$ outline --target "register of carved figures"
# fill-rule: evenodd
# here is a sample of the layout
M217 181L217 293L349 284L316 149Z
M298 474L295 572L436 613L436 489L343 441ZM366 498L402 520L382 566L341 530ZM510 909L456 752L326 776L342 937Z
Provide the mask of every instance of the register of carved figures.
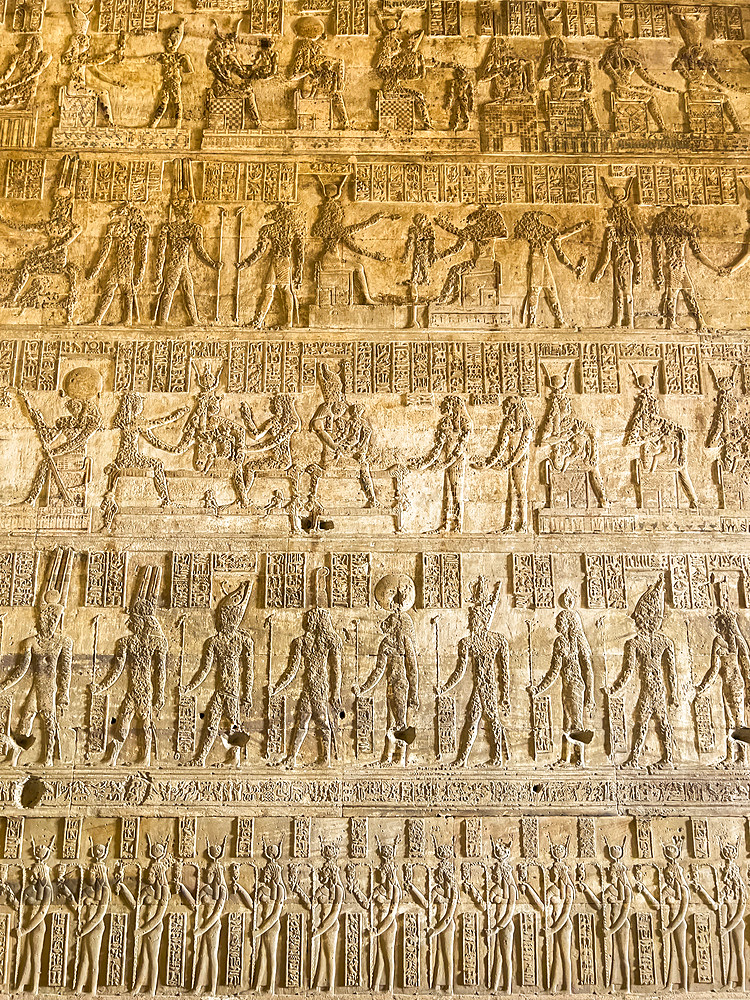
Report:
M6 0L0 33L0 997L330 995L406 998L689 993L700 1000L750 992L750 2L571 0Z

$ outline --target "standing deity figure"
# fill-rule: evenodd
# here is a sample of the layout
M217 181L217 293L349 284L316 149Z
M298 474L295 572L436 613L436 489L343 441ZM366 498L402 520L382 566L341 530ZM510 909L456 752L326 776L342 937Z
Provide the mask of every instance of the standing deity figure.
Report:
M73 654L73 639L62 632L74 558L73 548L58 547L55 551L50 567L45 588L37 609L37 627L34 635L22 642L22 661L8 676L1 687L5 692L30 674L30 687L21 707L18 734L12 737L11 743L21 748L31 745L33 724L38 715L41 721L43 736L43 759L46 767L51 767L61 756L59 717L69 704Z
M571 365L562 373L549 374L543 366L550 393L547 403L547 409L539 429L539 442L550 446L550 465L555 472L563 472L573 468L580 468L588 480L600 508L606 507L607 503L604 484L599 466L599 444L597 431L592 424L575 416L568 386Z
M458 227L441 215L435 219L436 224L445 231L457 237L456 241L448 248L438 254L438 258L443 259L461 253L467 246L471 246L471 257L451 266L436 301L439 305L460 302L462 295L462 277L476 268L481 258L493 253L495 240L507 238L508 232L502 215L495 209L483 205L468 214L462 227Z
M509 103L527 102L532 99L535 88L535 74L533 61L519 58L504 35L495 35L492 39L485 59L478 73L478 82L490 80L490 97Z
M106 918L111 904L112 892L106 862L109 850L110 839L103 843L96 843L89 837L91 861L87 868L81 870L81 881L77 909L77 931L79 956L75 974L75 991L79 994L86 992L96 996L98 989L101 954Z
M310 421L309 428L324 445L319 467L312 467L314 478L311 491L314 496L317 485L317 478L330 468L335 466L340 458L348 458L359 464L359 484L366 501L365 507L371 509L380 507L374 487L370 465L372 448L372 427L360 403L349 403L346 395L342 373L331 370L326 363L320 363L318 370L318 382L324 400L317 408Z
M257 991L276 993L277 965L282 916L287 894L279 861L281 854L283 837L277 844L268 844L263 837L263 852L266 862L258 877L253 931L254 969L252 988Z
M660 908L665 915L662 927L662 944L665 988L670 991L676 987L683 990L688 990L688 970L687 927L691 896L691 889L680 860L682 851L682 836L675 835L672 843L663 845L663 850L667 863L662 872L662 882L659 902Z
M416 593L412 579L404 575L390 575L381 579L376 587L376 598L381 607L390 612L380 625L383 635L378 648L375 665L363 684L354 686L353 691L357 697L369 693L385 676L387 719L385 741L380 763L384 766L407 765L410 743L414 740L410 730L413 715L419 708L419 674L414 623L408 611L414 604Z
M446 106L449 113L449 129L455 131L462 131L469 128L471 121L471 116L475 108L475 88L468 69L458 64L454 69L454 78L450 81L447 95Z
M424 79L426 74L426 62L420 46L424 36L424 31L409 33L402 37L399 33L399 20L391 16L381 17L382 34L376 59L375 70L382 82L382 93L390 98L404 98L412 100L415 113L419 115L423 129L433 129L432 123L424 94L420 91L404 86L407 81L415 79Z
M28 109L36 93L40 76L52 62L52 55L44 51L41 32L29 32L19 43L19 48L11 57L7 67L0 75L0 110L22 109Z
M38 844L31 837L31 848L33 863L27 871L23 886L18 897L19 907L18 932L18 952L19 970L16 983L16 992L21 993L27 989L35 995L39 994L44 948L47 929L47 916L54 897L54 890L48 861L52 853L55 840L54 835L48 845Z
M369 228L382 220L399 220L399 215L393 213L377 212L358 222L346 224L344 210L341 200L347 174L337 183L332 181L320 182L324 199L319 211L319 216L311 228L310 235L321 240L322 252L317 264L317 269L340 268L343 261L352 267L352 274L358 281L365 304L372 306L377 303L370 293L368 279L363 265L359 260L349 261L346 251L358 258L365 257L378 261L385 261L389 259L381 252L367 249L354 238L357 233Z
M149 863L141 873L138 897L134 896L124 882L122 868L117 868L114 875L113 892L127 902L135 912L136 917L133 972L134 976L133 994L143 991L150 995L155 995L158 987L161 961L161 945L167 913L172 894L168 877L173 860L167 848L168 839L163 843L153 842L147 833Z
M192 216L194 201L190 191L181 188L172 195L169 211L169 219L160 228L157 246L157 286L159 290L155 314L156 324L165 325L169 319L175 292L180 288L191 325L198 325L200 321L195 299L194 282L190 266L191 248L202 264L217 271L223 266L221 260L214 260L204 247L204 231L201 225L194 222Z
M386 993L394 994L396 959L396 943L399 927L399 919L404 892L400 882L395 857L400 835L395 836L393 843L383 843L376 834L379 863L372 873L371 892L368 897L357 883L355 866L351 864L346 867L347 889L362 907L370 910L370 925L372 929L374 954L371 971L370 989L374 992L384 987Z
M316 764L330 768L332 751L338 757L336 718L341 706L341 675L343 640L334 627L328 608L318 606L306 612L303 618L303 633L291 642L289 664L271 695L277 696L289 686L302 671L302 689L297 703L295 724L291 750L283 763L291 769L296 766L299 753L306 737L312 719L317 731L319 751Z
M158 96L158 102L150 124L150 128L157 128L164 116L171 107L174 113L174 130L180 129L183 121L183 107L182 90L183 74L190 74L194 72L193 63L189 56L179 51L184 37L185 25L183 20L167 32L163 52L152 54L148 57L149 61L158 63L161 69L161 84Z
M655 391L656 367L648 374L637 374L630 366L638 392L633 411L626 427L624 446L640 445L640 464L647 473L656 471L660 457L665 457L675 468L678 479L687 497L691 509L698 509L698 499L687 467L688 433L684 427L659 413L659 402Z
M261 37L250 62L243 62L238 54L240 20L233 31L223 34L214 21L215 36L210 43L206 56L206 65L213 77L211 95L218 98L233 97L243 97L243 121L247 117L250 128L261 128L261 119L254 89L254 81L269 79L278 73L278 54L270 37Z
M164 449L164 445L153 433L154 428L173 422L186 414L189 408L182 407L164 416L149 420L142 419L145 398L139 393L129 391L122 394L118 407L113 419L113 427L120 431L118 449L114 459L104 470L107 480L106 490L101 506L105 522L109 526L118 510L115 493L118 481L132 469L152 470L154 487L163 507L169 506L170 501L163 460L140 453L141 438L154 447Z
M421 327L417 314L417 307L420 286L430 284L430 269L439 257L437 253L434 227L428 216L423 213L416 213L408 229L405 247L400 259L403 264L411 257L411 271L409 280L403 284L408 285L410 310L410 327Z
M413 882L411 866L407 864L404 875L404 889L410 893L424 909L427 916L428 968L428 977L430 988L436 990L442 989L451 994L454 989L454 949L457 914L460 897L455 868L455 849L453 843L438 845L433 834L433 839L437 864L430 877L428 894L422 893Z
M196 991L207 992L215 996L217 992L219 973L219 948L222 924L222 918L228 897L228 889L222 861L226 845L226 837L222 843L212 844L206 839L206 853L209 861L202 881L196 893L192 893L182 881L178 884L177 890L195 912L193 976L192 988Z
M543 899L529 883L523 870L519 874L519 890L526 895L539 912L545 915L547 952L551 959L547 987L550 992L572 993L572 961L573 909L577 896L576 886L568 860L569 840L565 843L555 844L550 841L550 855L553 861L549 869L546 889Z
M713 263L704 253L700 242L698 224L683 206L668 206L654 218L651 230L655 280L658 288L663 289L660 305L660 318L668 330L675 326L678 301L681 294L690 315L695 321L699 333L707 333L708 329L699 304L692 279L688 270L686 257L688 249L705 267L717 274L723 274L727 271Z
M661 574L656 582L647 588L636 604L631 616L636 628L636 636L627 640L624 647L623 666L620 676L609 690L609 698L617 697L636 671L640 682L640 690L635 708L634 719L635 730L631 752L624 766L639 767L651 718L655 720L657 734L663 751L656 768L674 767L674 735L668 707L677 707L679 703L679 687L676 669L676 657L674 643L661 630L664 618L664 578Z
M511 758L506 734L501 717L510 713L509 649L507 640L499 633L489 630L500 599L501 583L497 583L491 592L487 578L479 576L472 589L472 601L468 614L469 634L461 639L458 646L458 664L437 695L446 694L460 683L470 667L472 686L467 708L466 722L461 736L459 753L454 762L456 766L466 767L482 721L490 724L492 735L490 766L501 766Z
M558 260L580 280L583 276L588 258L582 255L575 265L563 250L562 242L575 235L588 226L589 222L582 222L563 230L559 229L553 216L546 212L530 211L524 213L516 223L513 232L514 239L526 241L529 248L527 267L527 293L523 308L526 326L531 327L536 325L539 302L543 292L556 326L563 326L565 321L550 260L550 248Z
M61 64L70 67L70 78L60 99L67 104L74 105L83 101L93 103L95 124L100 113L106 127L114 127L109 91L91 85L90 77L95 77L102 82L122 88L126 85L116 81L101 71L101 67L109 63L121 63L124 58L126 35L125 31L119 31L114 51L97 55L91 51L90 22L89 16L92 8L87 11L72 1L70 7L75 29L67 48L60 57ZM69 116L71 112L65 106L66 112Z
M575 594L568 588L561 597L563 608L556 620L557 635L554 641L550 666L546 674L538 684L530 688L530 694L534 699L548 690L559 677L561 682L562 720L562 746L558 766L571 765L584 767L584 748L590 736L588 729L595 709L592 652L584 630L580 615L575 608Z
M599 66L612 80L615 100L631 102L636 101L641 103L651 115L657 127L658 133L662 134L668 130L657 98L653 92L658 91L675 93L676 89L660 83L651 75L639 50L627 41L627 36L620 16L615 14L609 35L611 40L600 57ZM639 76L645 86L633 82Z
M256 246L247 256L236 264L237 270L249 267L263 256L268 254L268 262L263 280L264 294L253 323L257 329L263 327L278 287L286 306L283 328L299 325L299 304L297 292L301 284L305 257L306 228L304 220L296 208L291 204L279 203L276 207L268 211L264 217L267 221L260 229Z
M47 503L56 502L69 507L78 506L75 487L88 483L90 462L86 455L88 442L102 427L102 416L96 401L101 388L101 377L95 369L81 367L68 372L63 381L63 390L67 415L58 418L51 424L47 424L41 412L31 405L25 393L19 391L37 432L44 456L37 468L28 493L22 503L36 506L46 493ZM72 494L71 483L76 483Z
M603 913L603 931L605 938L605 984L614 990L616 980L623 992L630 993L631 981L630 939L631 933L630 919L633 899L633 891L628 870L623 861L625 838L622 844L609 844L605 838L606 852L610 863L603 874L601 894L595 894L585 878L585 868L576 884L577 888L595 908Z
M720 606L711 618L715 631L710 658L710 666L695 691L696 699L708 692L716 681L720 679L726 730L726 754L718 767L746 766L748 762L748 744L732 737L737 729L746 727L746 691L750 681L750 648L741 631L737 614L727 607Z
M462 532L464 523L464 498L465 476L468 459L468 442L473 430L473 424L465 403L459 395L447 395L440 404L441 417L435 429L433 445L424 457L410 459L407 463L407 469L416 471L433 467L443 470L443 490L441 522L435 532Z
M601 280L607 269L611 267L613 283L613 315L609 326L634 328L635 309L634 304L634 286L641 284L642 249L638 232L627 202L631 185L630 179L624 186L608 185L603 181L613 205L607 210L607 223L605 228L599 261L590 281L597 283Z
M140 323L140 309L138 299L138 292L144 280L150 235L148 222L142 209L130 201L112 210L99 253L87 277L89 281L96 279L110 260L110 270L105 278L93 321L97 326L103 323L118 291L120 296L121 308L120 322L131 326L134 318Z
M325 842L321 835L320 844L323 863L317 872L316 887L312 895L306 893L299 882L294 865L290 870L290 887L310 911L311 925L311 938L313 957L311 967L311 988L333 993L336 987L337 947L342 906L346 895L338 864L340 841ZM295 881L292 887L291 878Z
M254 670L254 647L252 635L241 627L252 592L252 585L248 580L222 598L217 605L215 614L216 632L204 643L201 667L187 686L185 693L191 693L197 690L214 670L214 688L205 710L205 719L198 750L192 763L205 768L208 756L215 742L222 719L226 718L230 725L228 740L230 747L228 760L240 767L241 748L232 738L243 737L241 715L247 715L252 707L252 694Z
M351 128L351 124L344 101L343 92L345 81L345 65L343 59L325 59L322 42L326 39L324 24L318 16L306 15L295 21L294 30L298 40L294 58L289 73L289 79L299 79L299 93L302 98L314 99L319 93L329 97L332 111L339 117L343 129Z
M512 838L505 841L498 837L496 841L491 839L493 858L484 893L470 882L467 864L464 885L473 902L486 913L488 937L489 987L493 993L511 993L514 979L514 947L515 931L514 924L519 896L519 888L510 858L511 854Z
M74 221L75 193L74 188L78 162L77 157L65 157L60 181L55 189L48 219L24 222L17 222L0 215L0 225L19 232L40 232L46 239L46 245L28 249L17 267L7 292L0 300L0 305L12 307L34 305L39 301L39 293L34 284L23 294L30 280L45 275L65 274L68 284L68 294L65 299L66 323L73 324L79 295L80 266L68 260L70 247L83 231L83 227Z
M718 915L719 934L726 943L726 953L722 965L722 984L730 989L745 990L747 969L745 951L746 912L748 900L748 888L737 861L739 850L739 838L734 844L719 837L722 864L716 876L715 895L706 890L701 883L695 865L690 882L690 889Z
M502 405L502 420L498 433L498 439L490 455L483 459L473 459L471 467L478 470L496 468L508 471L508 485L505 522L502 532L528 532L528 503L527 486L531 444L534 436L534 422L526 401L521 396L509 396L504 399Z
M742 88L724 79L720 72L717 59L705 46L707 9L700 7L686 7L672 8L672 15L675 19L685 44L679 51L672 64L672 69L680 74L686 81L685 102L717 102L721 109L723 131L723 116L727 119L735 133L744 132L733 106L724 92L726 90L742 92Z
M107 749L105 760L113 765L117 764L123 746L135 717L144 750L138 761L150 766L152 750L157 757L157 738L155 722L164 706L168 643L162 627L155 614L161 579L160 567L148 566L143 574L137 594L131 605L127 621L130 634L117 641L113 667L100 682L94 681L92 688L95 693L101 693L112 687L127 669L127 689L120 708L114 736Z

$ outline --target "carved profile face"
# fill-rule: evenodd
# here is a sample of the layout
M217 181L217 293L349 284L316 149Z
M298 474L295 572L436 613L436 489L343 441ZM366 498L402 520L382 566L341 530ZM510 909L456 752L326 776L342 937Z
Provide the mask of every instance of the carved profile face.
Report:
M56 631L62 619L64 610L62 606L56 603L50 602L43 602L38 609L38 630L41 635L50 636Z

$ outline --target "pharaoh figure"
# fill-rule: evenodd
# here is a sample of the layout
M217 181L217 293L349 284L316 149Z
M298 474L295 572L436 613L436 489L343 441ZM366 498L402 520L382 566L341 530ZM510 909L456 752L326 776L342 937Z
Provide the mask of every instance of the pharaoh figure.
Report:
M638 675L640 689L634 712L634 732L632 750L624 766L639 768L650 721L654 718L657 733L663 752L660 760L653 766L657 768L674 767L674 735L668 707L678 707L680 694L676 668L675 644L661 630L664 618L664 578L661 574L656 582L647 588L636 604L632 616L636 629L636 636L627 640L624 648L622 672L609 691L609 698L617 697L634 673Z
M183 125L183 107L182 90L183 76L194 72L193 63L189 56L179 51L184 37L185 24L182 19L177 25L166 33L163 51L149 56L150 61L155 62L160 66L162 78L157 105L150 123L150 128L157 128L171 105L174 115L174 127L177 131Z
M534 436L534 421L525 399L520 396L509 396L502 401L502 419L496 444L489 455L483 459L475 458L471 464L472 468L480 470L494 468L508 471L508 485L505 520L503 532L527 532L529 527L527 486L531 444Z
M59 717L69 704L73 654L73 639L62 631L74 559L73 549L57 547L51 563L46 585L37 609L37 628L34 635L24 641L22 661L9 675L1 687L7 691L29 674L30 686L21 708L18 734L11 738L17 749L28 746L34 741L31 737L34 722L38 715L42 724L43 740L43 759L46 767L51 767L61 756Z
M529 249L527 264L527 293L522 310L527 328L536 326L539 303L543 293L556 327L564 326L565 320L550 259L551 251L559 262L579 280L583 277L588 258L582 255L575 264L566 253L563 247L563 241L572 237L588 226L589 222L582 222L565 229L560 229L554 217L548 213L537 211L526 211L514 225L513 238L527 243Z
M220 98L233 97L242 99L243 108L242 117L245 128L261 128L261 120L254 89L254 81L269 79L278 73L278 54L270 37L261 37L256 50L249 62L243 62L239 55L239 21L232 32L222 33L214 21L214 35L206 55L206 65L213 77L211 96Z
M485 577L479 577L472 588L472 601L468 616L469 634L461 639L458 646L458 664L438 694L446 694L460 683L470 666L472 686L467 709L466 721L460 742L459 752L454 764L462 767L466 766L481 723L489 723L492 735L490 766L501 766L511 758L502 718L510 713L509 645L501 633L490 631L490 626L500 600L501 586L499 581L492 592Z
M114 663L110 671L100 682L94 681L91 689L96 693L104 692L114 685L125 672L127 677L127 689L120 707L114 736L110 742L105 757L106 761L115 765L135 718L144 751L137 759L150 766L152 752L157 753L157 738L155 721L164 707L168 642L155 613L161 579L161 569L149 565L143 574L137 595L131 605L127 621L130 634L118 640L115 649Z
M381 606L390 613L380 625L383 636L379 645L373 670L361 686L355 685L354 692L357 697L368 693L386 676L386 691L387 724L383 751L380 762L382 766L407 765L410 745L409 730L413 721L413 715L419 708L419 676L414 623L408 611L414 604L416 593L414 584L409 576L394 576L383 577L376 586L376 598Z
M443 501L441 521L436 533L463 531L464 517L464 496L465 476L468 459L468 442L473 430L473 424L465 403L459 395L447 395L440 404L441 417L436 426L433 445L424 457L409 459L406 469L421 470L433 467L443 470Z
M243 737L241 716L251 711L254 668L254 647L252 635L241 627L252 592L252 583L245 582L222 598L217 605L215 614L216 632L204 643L201 667L189 684L185 693L190 693L198 689L213 671L214 675L214 688L205 710L205 719L198 750L192 763L204 768L215 741L222 721L226 717L230 726L228 736L229 760L239 767L241 750L238 740Z

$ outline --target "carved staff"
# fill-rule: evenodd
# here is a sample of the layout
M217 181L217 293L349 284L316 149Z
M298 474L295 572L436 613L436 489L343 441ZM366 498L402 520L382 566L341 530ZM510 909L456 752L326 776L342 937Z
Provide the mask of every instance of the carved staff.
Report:
M17 390L26 407L37 434L50 471L53 477L63 503L67 506L74 506L73 498L63 481L51 450L45 440L44 433L46 429L40 414L30 403L28 398L23 391Z
M697 747L700 755L711 751L715 749L715 732L713 724L711 701L706 692L693 698L693 717ZM694 662L692 652L689 620L685 620L686 639L690 669L691 682L694 690L695 685Z
M604 615L596 620L595 626L600 633L603 653L604 683L603 693L606 701L606 712L609 735L609 756L613 761L617 752L623 752L627 751L627 745L623 698L619 695L612 698L609 691L607 653L607 640Z
M220 228L219 237L218 260L220 265L217 271L216 286L215 321L219 323L219 312L221 288L222 263L224 232L224 225L226 210L220 206Z
M235 289L234 312L234 323L239 326L240 294L241 269L236 268ZM243 222L244 206L239 206L235 213L238 220L237 249L237 255L238 263L242 258L242 236Z
M89 724L87 737L86 760L90 759L94 747L98 747L98 741L95 745L92 737L96 715L97 699L101 696L96 693L96 674L97 668L98 646L99 622L101 615L95 615L92 620L92 648L91 671L91 686L89 708ZM106 744L106 732L103 732L101 743ZM103 715L105 728L108 712Z
M267 760L271 758L272 736L272 730L271 732L273 709L272 679L273 643L273 615L268 615L264 622L264 627L268 630L267 653L267 671L268 713L266 743L265 757Z
M445 755L456 751L455 727L455 700L452 695L443 693L441 689L440 640L440 624L439 617L435 616L431 620L434 631L436 674L436 715L438 726L438 738L437 757L440 762Z

